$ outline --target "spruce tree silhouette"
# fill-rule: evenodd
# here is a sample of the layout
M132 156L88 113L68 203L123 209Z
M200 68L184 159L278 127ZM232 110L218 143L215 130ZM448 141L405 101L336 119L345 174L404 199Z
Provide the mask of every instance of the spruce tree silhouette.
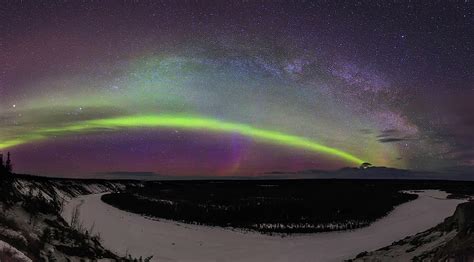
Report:
M10 156L10 152L8 152L7 155L7 159L5 165L6 172L7 174L11 174L12 172L12 166Z
M3 154L0 154L0 175L4 175L11 174L13 170L13 166L12 165L10 152L8 152L7 155L7 159L4 163Z
M5 170L3 158L3 154L0 154L0 175L3 175L5 171L4 168Z

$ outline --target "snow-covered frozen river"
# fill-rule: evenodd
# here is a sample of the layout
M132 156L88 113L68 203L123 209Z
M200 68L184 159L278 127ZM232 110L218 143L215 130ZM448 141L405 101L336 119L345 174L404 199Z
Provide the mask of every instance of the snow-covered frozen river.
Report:
M86 195L75 198L66 204L63 213L64 218L69 222L73 208L80 204L80 219L87 228L94 224L95 231L99 231L104 246L117 253L123 255L128 252L134 256L148 256L153 255L153 261L312 261L340 261L356 256L359 252L374 250L388 245L407 236L431 228L453 213L456 207L463 200L446 199L447 194L443 192L434 190L418 192L419 198L413 201L397 206L390 214L367 227L351 231L309 234L284 237L263 235L258 233L234 231L221 228L185 224L167 220L151 220L136 214L125 212L106 204L100 200L101 194Z

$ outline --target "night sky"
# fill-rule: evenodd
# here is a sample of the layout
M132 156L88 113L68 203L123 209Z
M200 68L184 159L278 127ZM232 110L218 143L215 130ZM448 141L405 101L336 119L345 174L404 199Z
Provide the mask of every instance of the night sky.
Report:
M147 1L3 1L0 7L0 151L11 151L16 172L49 175L86 177L108 172L152 172L165 175L210 176L256 175L272 171L295 171L309 169L336 169L348 166L357 166L366 161L375 165L417 170L468 169L474 167L474 1Z

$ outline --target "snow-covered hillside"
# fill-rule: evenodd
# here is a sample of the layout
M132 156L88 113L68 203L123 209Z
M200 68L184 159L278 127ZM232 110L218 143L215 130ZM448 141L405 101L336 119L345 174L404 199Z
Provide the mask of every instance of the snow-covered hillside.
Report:
M405 238L395 242L388 246L372 252L365 252L358 255L354 262L379 261L470 261L474 261L474 238L473 234L474 226L474 202L471 201L457 206L454 215L448 218L442 223L433 228Z
M13 180L13 187L17 190L14 190L24 196L34 195L32 196L40 196L49 201L60 201L82 195L92 194L104 192L114 192L122 190L125 188L125 184L118 181L94 180L77 180L55 179L39 178L35 179L18 177Z
M13 247L9 244L5 242L0 240L0 261L17 262L31 262L33 261L20 251Z
M115 191L124 189L126 184L119 182L84 180L74 180L54 179L25 176L12 176L0 178L0 221L0 261L76 261L106 259L115 259L119 257L102 247L99 236L89 228L71 227L60 215L64 203L74 197L86 194Z

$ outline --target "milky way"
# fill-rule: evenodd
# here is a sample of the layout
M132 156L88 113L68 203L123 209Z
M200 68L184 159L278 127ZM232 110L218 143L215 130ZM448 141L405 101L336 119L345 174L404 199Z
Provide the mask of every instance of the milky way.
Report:
M0 149L14 153L16 171L39 174L69 176L87 176L116 171L143 171L171 175L255 175L275 171L295 171L309 169L332 169L357 165L366 161L376 165L422 170L443 170L447 168L473 167L473 137L474 61L473 52L474 26L473 3L395 3L363 4L325 1L228 3L194 2L118 2L106 4L98 2L26 1L6 3L0 11Z

